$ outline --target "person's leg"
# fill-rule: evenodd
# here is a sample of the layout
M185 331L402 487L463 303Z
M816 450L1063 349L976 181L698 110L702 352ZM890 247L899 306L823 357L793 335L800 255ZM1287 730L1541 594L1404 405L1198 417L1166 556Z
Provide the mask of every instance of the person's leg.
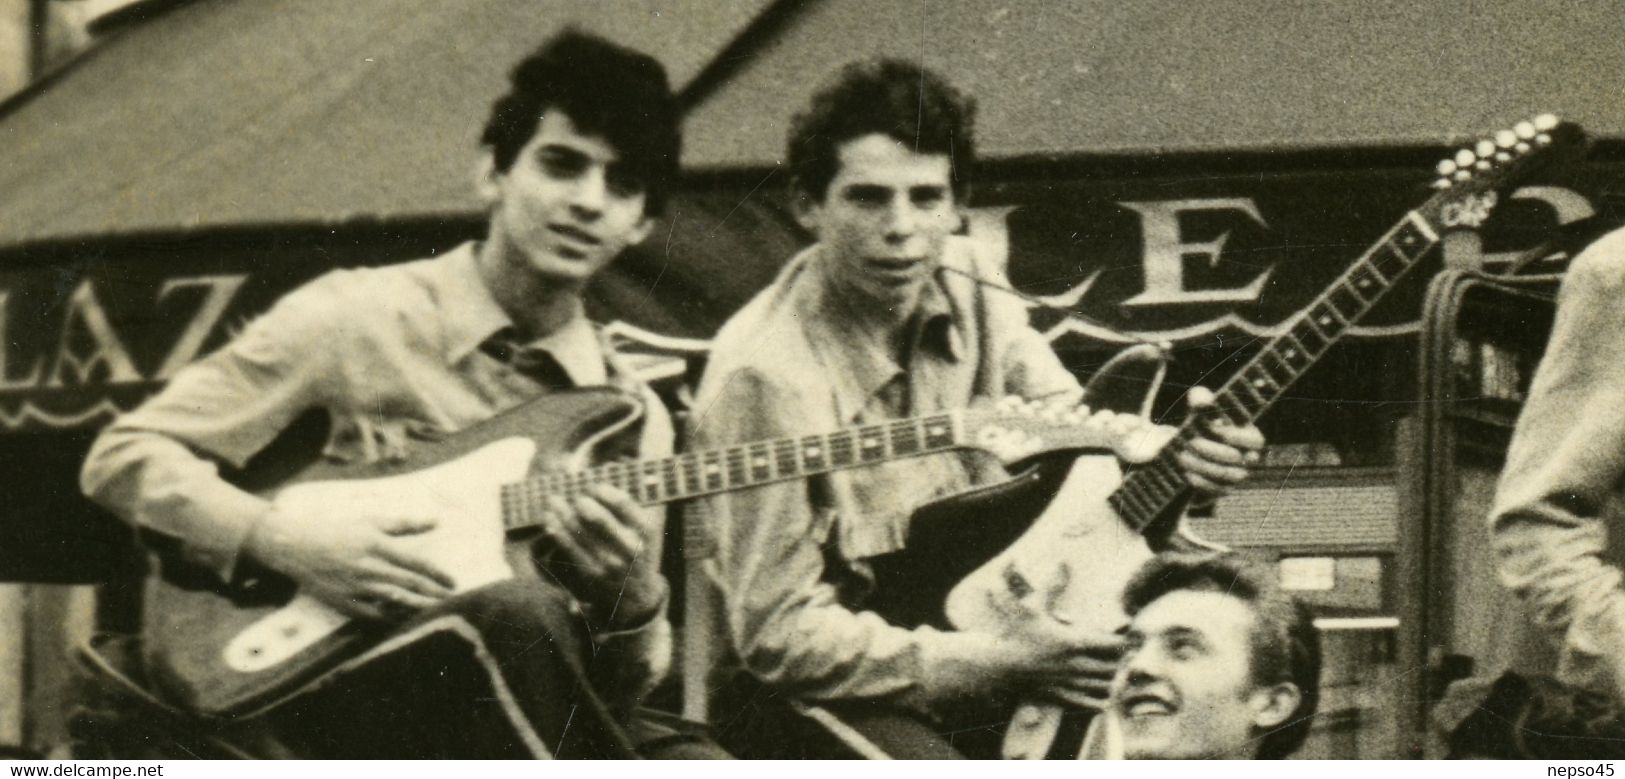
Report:
M809 705L784 696L741 671L715 696L711 706L711 729L721 746L742 759L956 759L964 757L925 719L891 707L865 702L828 705Z
M414 618L385 641L331 673L274 714L278 727L312 757L388 758L559 757L636 757L631 739L587 681L581 661L590 650L580 618L569 611L567 596L553 587L532 581L509 581L464 594Z
M684 719L674 713L640 706L631 716L627 728L640 755L648 759L671 760L701 760L734 759L732 755L717 744L703 724Z

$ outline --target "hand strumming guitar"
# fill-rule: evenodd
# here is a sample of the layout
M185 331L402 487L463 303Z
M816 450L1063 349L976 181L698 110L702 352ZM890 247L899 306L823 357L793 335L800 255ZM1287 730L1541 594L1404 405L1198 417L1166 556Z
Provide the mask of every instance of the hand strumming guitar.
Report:
M437 526L433 518L394 514L337 521L306 512L292 514L274 506L245 539L245 552L264 565L292 577L305 592L351 616L383 620L432 606L453 594L454 579L427 557L414 542ZM597 626L610 629L643 624L659 609L665 596L664 581L658 570L659 560L645 553L647 533L653 526L643 509L621 490L594 486L589 495L570 501L550 497L543 529L552 552L546 569L584 603Z
M378 619L400 616L401 611L426 608L453 594L453 579L410 545L408 539L435 529L434 518L400 516L347 518L346 522L308 512L288 513L274 504L269 513L260 519L244 541L244 552L262 564L294 579L304 592L351 616Z
M1057 703L1099 710L1105 706L1123 647L1121 636L1047 619L1013 619L1010 629L1000 634L965 632L953 634L963 648L953 656L962 662L939 666L950 678L939 680L939 684L964 691L965 697L1014 694L1019 700L1042 699Z

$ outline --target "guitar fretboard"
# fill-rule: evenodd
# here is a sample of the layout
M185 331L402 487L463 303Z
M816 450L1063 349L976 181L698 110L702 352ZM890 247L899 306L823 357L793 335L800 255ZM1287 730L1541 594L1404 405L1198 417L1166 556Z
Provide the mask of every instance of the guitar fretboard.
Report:
M1363 255L1318 298L1289 321L1285 333L1269 342L1214 394L1218 412L1238 425L1251 424L1392 288L1393 284L1439 241L1438 233L1422 214L1435 212L1441 197L1437 196L1405 218ZM1131 472L1108 500L1120 517L1141 532L1187 498L1190 488L1175 458L1185 443L1201 433L1194 418L1183 425L1178 434L1155 458Z
M571 498L584 493L591 485L610 485L625 491L642 505L653 505L890 460L950 450L960 446L960 424L950 412L819 434L756 442L641 461L609 463L580 471L551 473L503 486L501 497L505 527L512 530L538 526L549 496Z

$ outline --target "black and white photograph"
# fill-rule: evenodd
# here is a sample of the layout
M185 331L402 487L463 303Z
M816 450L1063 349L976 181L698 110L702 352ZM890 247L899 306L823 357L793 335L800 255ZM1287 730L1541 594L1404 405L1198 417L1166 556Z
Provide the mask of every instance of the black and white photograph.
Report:
M295 760L1277 760L1512 759L1611 765L1625 750L1625 10L1617 0L93 0L0 0L0 762Z

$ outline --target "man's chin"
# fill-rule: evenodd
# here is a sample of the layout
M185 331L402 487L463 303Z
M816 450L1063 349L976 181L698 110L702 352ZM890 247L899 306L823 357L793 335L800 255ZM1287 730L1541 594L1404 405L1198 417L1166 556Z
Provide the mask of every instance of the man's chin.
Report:
M1122 742L1124 755L1126 759L1177 759L1182 757L1179 739L1173 737L1173 723L1166 718L1159 717L1154 719L1144 718L1124 719L1121 723Z
M891 309L906 305L917 299L919 291L924 284L925 278L903 278L881 277L869 279L863 286L863 292L869 303Z
M605 264L592 258L580 258L558 255L550 255L545 257L535 258L531 263L531 268L538 276L563 282L584 282L592 277Z

